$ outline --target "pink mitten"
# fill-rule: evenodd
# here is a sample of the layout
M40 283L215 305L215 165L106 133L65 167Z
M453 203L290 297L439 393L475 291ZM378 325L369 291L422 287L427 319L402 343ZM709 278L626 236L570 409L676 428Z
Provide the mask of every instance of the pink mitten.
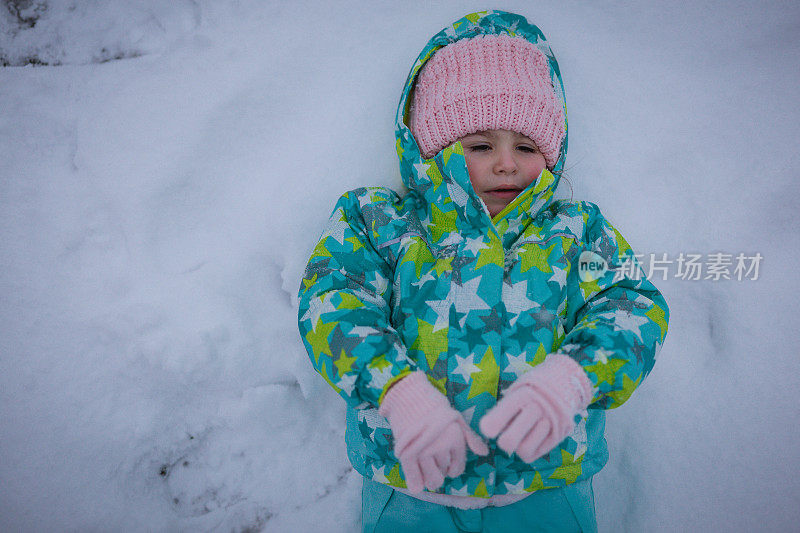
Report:
M575 426L573 417L587 407L592 397L592 384L579 364L564 354L550 353L544 361L527 372L508 388L501 399L480 421L480 429L485 436L491 438L499 437L497 441L498 446L509 454L516 453L524 462L532 462L551 450L571 433Z
M378 412L388 419L394 438L394 451L402 466L409 491L416 493L425 488L432 491L438 489L443 483L445 477L456 477L464 471L466 460L466 446L479 455L488 455L488 448L479 435L471 430L460 413L451 407L447 398L431 385L423 371L416 371L396 382L384 396Z

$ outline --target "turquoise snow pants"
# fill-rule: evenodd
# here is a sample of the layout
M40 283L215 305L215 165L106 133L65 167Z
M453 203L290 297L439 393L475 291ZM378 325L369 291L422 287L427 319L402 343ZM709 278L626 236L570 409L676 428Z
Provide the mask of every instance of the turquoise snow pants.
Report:
M516 503L507 506L468 510L463 510L422 501L399 492L386 485L367 479L363 479L362 496L362 533L406 532L421 533L427 532L440 533L483 532L488 533L541 532L597 532L591 477L560 489L548 489L539 491Z

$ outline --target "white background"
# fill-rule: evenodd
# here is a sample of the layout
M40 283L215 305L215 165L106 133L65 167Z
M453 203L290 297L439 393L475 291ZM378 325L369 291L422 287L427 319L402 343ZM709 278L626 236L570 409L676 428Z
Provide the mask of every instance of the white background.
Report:
M487 7L473 2L394 5L238 1L78 0L29 3L22 15L37 19L27 30L0 5L0 58L9 64L38 62L52 65L0 67L0 530L355 531L358 527L360 478L348 466L343 443L343 403L313 370L296 331L296 295L304 265L339 194L363 185L400 186L392 127L396 104L410 65L431 35L464 14ZM609 464L594 480L600 531L788 531L800 522L797 278L800 158L797 87L800 80L800 9L795 2L508 2L500 8L521 13L544 30L561 65L570 115L568 173L576 198L595 201L639 253L762 253L759 280L655 280L671 307L670 331L651 376L624 406L608 413Z

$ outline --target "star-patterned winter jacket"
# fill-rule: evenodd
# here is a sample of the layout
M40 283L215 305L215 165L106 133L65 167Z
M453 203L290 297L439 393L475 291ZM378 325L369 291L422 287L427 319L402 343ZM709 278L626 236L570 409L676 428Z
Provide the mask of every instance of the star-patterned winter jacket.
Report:
M608 459L604 434L604 411L622 405L651 370L667 331L668 307L660 292L644 276L629 245L593 203L552 199L566 157L566 139L553 171L546 170L493 219L471 185L460 141L425 161L406 123L408 101L417 72L436 50L459 39L487 33L521 36L536 44L548 57L554 88L563 102L563 90L558 65L541 31L519 15L498 11L470 14L432 37L412 67L400 100L396 120L396 144L403 182L409 191L402 197L388 188L372 187L349 191L340 198L306 268L299 293L299 330L314 367L347 402L346 442L351 463L362 476L396 487L405 487L404 473L393 451L392 435L387 420L376 411L388 386L413 371L421 369L479 434L478 423L507 387L551 352L558 351L572 357L586 372L594 387L593 401L570 436L533 464L508 455L489 440L490 454L484 458L469 452L463 475L446 479L438 493L486 498L495 495L516 494L573 483L597 473Z

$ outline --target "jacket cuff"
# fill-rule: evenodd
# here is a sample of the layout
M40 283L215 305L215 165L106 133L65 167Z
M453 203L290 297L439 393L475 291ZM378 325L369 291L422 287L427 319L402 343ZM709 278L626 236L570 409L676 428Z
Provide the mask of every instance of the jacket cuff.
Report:
M399 381L413 373L415 371L409 370L402 371L402 372L392 377L384 386L379 396L378 401L378 405L381 406L382 405L389 390L395 386Z

